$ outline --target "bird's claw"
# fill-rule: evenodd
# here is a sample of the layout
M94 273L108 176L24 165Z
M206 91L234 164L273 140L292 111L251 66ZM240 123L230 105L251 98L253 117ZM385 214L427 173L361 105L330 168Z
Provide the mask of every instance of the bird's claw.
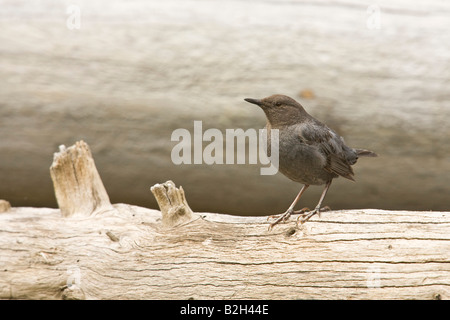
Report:
M287 211L280 215L273 215L268 217L267 220L272 219L277 219L269 225L268 229L269 231L276 225L281 222L286 222L294 211L292 209L288 209Z
M272 215L267 218L267 222L271 219L277 219L269 225L268 229L269 231L273 229L273 227L279 223L283 223L287 221L291 215L292 214L300 214L300 215L297 219L297 224L302 224L309 220L310 218L316 214L320 216L320 212L329 211L332 209L328 206L326 206L322 208L316 208L312 211L308 208L306 207L296 211L291 210L293 209L288 209L285 213L278 215Z
M297 225L300 224L302 224L309 220L309 219L317 213L320 211L316 209L314 210L309 212L302 215L297 218Z
M331 211L331 208L328 206L324 206L326 207L319 208L315 208L313 211L305 212L297 218L297 226L299 223L301 224L305 223L307 221L313 216L316 214L318 214L320 218L320 213L322 212Z
M305 207L301 209L293 212L296 214L303 214L310 211L311 210L307 207Z

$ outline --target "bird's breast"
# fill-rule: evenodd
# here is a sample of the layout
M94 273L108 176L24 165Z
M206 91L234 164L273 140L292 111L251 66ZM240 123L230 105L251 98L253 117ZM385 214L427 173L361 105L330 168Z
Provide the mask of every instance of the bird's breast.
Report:
M279 130L279 141L270 141L274 139L267 139L268 151L274 152L274 148L278 148L279 162L279 171L291 180L305 184L316 185L324 184L335 176L324 169L326 162L326 158L324 154L322 154L317 146L304 143L302 143L296 134L288 130Z

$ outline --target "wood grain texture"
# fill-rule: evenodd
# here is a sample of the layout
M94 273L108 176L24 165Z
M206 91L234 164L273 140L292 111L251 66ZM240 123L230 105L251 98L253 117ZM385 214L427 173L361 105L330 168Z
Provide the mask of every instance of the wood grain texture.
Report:
M194 220L174 228L162 227L160 211L117 203L112 210L85 218L62 218L58 209L36 208L14 208L0 216L0 299L71 299L268 299L448 299L450 295L450 212L428 212L361 210L327 212L296 229L293 217L289 223L278 226L271 232L267 231L268 223L265 217L244 217L207 213L194 213Z

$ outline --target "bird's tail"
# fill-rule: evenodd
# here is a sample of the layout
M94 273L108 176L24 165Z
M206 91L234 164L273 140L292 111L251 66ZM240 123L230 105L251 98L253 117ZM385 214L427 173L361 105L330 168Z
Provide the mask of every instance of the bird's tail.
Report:
M358 157L377 157L378 155L376 153L369 150L363 149L355 149L356 152Z

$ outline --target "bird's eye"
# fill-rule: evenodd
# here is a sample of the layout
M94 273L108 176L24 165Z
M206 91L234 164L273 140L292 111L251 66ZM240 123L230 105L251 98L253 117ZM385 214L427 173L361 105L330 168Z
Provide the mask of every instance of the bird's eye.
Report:
M283 104L280 102L276 102L275 105L279 107L280 106Z

